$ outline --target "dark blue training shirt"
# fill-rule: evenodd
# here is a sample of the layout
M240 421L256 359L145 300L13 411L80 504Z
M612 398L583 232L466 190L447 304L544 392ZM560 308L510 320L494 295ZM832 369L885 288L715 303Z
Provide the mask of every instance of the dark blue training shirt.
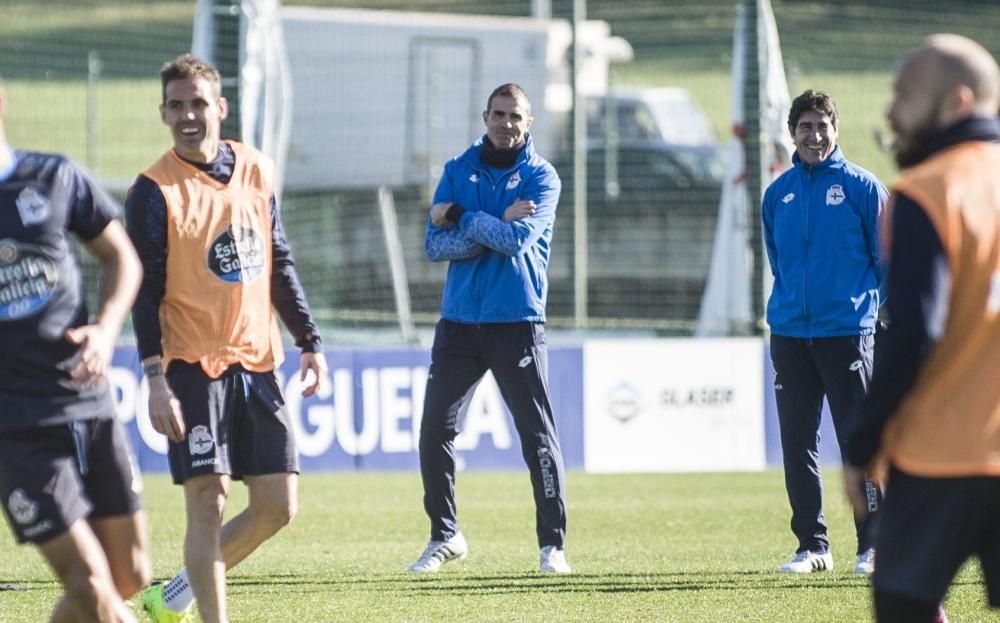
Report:
M70 379L69 370L77 348L66 340L65 331L87 323L88 317L79 263L69 231L85 242L97 237L118 214L118 205L80 168L62 156L14 150L12 165L0 173L0 406L0 431L10 431L96 417L113 418L113 405L106 382L85 391Z

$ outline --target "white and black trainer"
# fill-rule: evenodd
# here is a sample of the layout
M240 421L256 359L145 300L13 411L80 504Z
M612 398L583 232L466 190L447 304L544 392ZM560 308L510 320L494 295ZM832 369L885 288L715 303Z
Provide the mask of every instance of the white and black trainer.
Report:
M784 573L811 573L825 571L829 571L833 569L833 561L831 552L821 552L803 551L795 554L790 560L779 567L778 571Z
M875 564L875 551L873 548L869 548L858 555L854 569L854 573L865 574L871 574L874 572Z
M468 547L465 539L461 532L456 532L456 534L446 541L431 540L419 558L408 567L408 571L414 573L433 573L438 571L444 564L453 560L460 560L466 558L468 551Z
M567 574L573 572L566 560L564 549L557 548L556 546L546 546L541 548L540 553L540 572L545 573Z

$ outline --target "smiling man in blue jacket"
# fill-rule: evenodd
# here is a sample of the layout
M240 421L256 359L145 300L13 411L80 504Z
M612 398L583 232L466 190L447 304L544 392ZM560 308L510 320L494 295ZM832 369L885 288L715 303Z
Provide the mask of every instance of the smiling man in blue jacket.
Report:
M824 93L808 90L793 101L787 122L796 146L792 167L773 182L765 193L762 207L764 236L774 282L766 315L771 332L771 354L786 486L792 512L791 528L799 544L792 558L778 569L783 572L802 573L830 570L833 564L822 506L822 486L817 448L823 397L827 398L842 453L854 411L865 397L872 374L874 342L884 271L880 258L877 225L888 194L886 188L871 173L844 159L837 141L839 120L833 100ZM879 488L866 480L865 491L869 513L855 518L858 543L855 572L872 573L874 562L871 529L882 497Z
M431 522L430 541L421 555L408 569L415 573L437 572L444 563L465 557L469 548L456 522L454 442L477 386L487 370L492 371L519 433L523 455L530 473L536 508L536 527L542 572L570 573L565 557L566 505L563 461L548 389L546 340L543 327L548 284L546 274L561 181L551 164L535 152L529 132L533 121L528 95L517 84L502 84L491 93L483 117L487 132L464 153L448 162L435 193L425 236L425 250L430 261L450 261L443 293L441 319L436 328L421 426L419 448L425 508Z

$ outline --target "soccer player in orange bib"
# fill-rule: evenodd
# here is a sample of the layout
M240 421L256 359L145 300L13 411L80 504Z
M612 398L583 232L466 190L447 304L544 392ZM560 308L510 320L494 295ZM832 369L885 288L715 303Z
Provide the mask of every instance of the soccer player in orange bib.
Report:
M890 467L885 502L878 529L873 587L876 618L881 623L927 623L944 620L939 605L959 569L972 555L980 558L990 605L1000 607L1000 351L1000 145L1000 69L991 54L978 43L957 35L934 35L904 56L895 77L894 99L887 116L896 135L896 160L904 172L895 184L887 211L886 244L889 248L888 300L891 321L883 351L845 456L845 477L854 509L863 510L864 502L856 493L864 470L885 456Z
M184 546L185 569L168 582L143 591L143 607L157 623L192 620L191 605L196 599L204 623L226 623L225 573L288 523L296 513L298 460L292 428L274 371L284 355L275 310L299 347L303 397L314 394L327 371L320 336L307 305L284 234L275 199L273 163L254 148L220 138L221 124L229 112L217 69L189 54L166 64L161 72L162 92L161 119L171 130L174 146L138 177L126 201L128 228L146 272L132 315L137 343L150 389L149 408L153 427L168 437L170 470L175 483L183 485L188 520ZM249 506L223 525L221 521L232 478L244 481L249 491Z

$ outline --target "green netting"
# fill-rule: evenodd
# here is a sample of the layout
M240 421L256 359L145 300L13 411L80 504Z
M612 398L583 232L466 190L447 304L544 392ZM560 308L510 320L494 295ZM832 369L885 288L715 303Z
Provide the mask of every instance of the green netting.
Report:
M194 2L93 0L5 1L0 3L0 68L9 96L7 139L18 146L69 153L91 169L118 193L171 142L158 117L160 64L190 47ZM608 186L602 152L595 152L590 164L588 261L591 269L589 318L594 326L640 327L685 333L694 324L708 268L719 192L718 181L691 173L664 151L636 149L619 153L616 186ZM843 0L838 2L773 0L791 95L813 87L832 93L842 114L841 143L847 156L889 182L895 173L890 156L877 144L891 92L891 75L898 54L934 31L968 34L1000 54L1000 3L971 0ZM283 202L285 224L313 307L324 321L341 326L368 327L392 326L397 315L377 197L378 183L338 189L318 175L314 182L287 189ZM730 139L730 62L737 1L590 0L586 8L588 19L607 21L611 34L625 38L634 47L634 61L614 66L608 79L612 86L680 86L693 96L721 145ZM379 109L393 104L385 99L385 65L397 62L373 45L367 52L372 64L351 67L362 79L349 89L333 81L309 97L317 114L347 100L363 102L363 114L328 120L340 158L351 159L353 146L386 130L373 124ZM393 193L414 314L418 324L434 321L444 269L422 258L423 226L429 204L429 188L404 181L386 181ZM554 324L570 324L574 311L571 273L572 209L572 163L564 145L545 155L558 164L565 190L557 222L551 270L550 313ZM416 0L353 2L310 0L299 5L521 17L531 16L532 1ZM555 18L568 18L572 2L553 0L550 11ZM483 98L494 85L481 85ZM419 163L430 170L441 162Z

